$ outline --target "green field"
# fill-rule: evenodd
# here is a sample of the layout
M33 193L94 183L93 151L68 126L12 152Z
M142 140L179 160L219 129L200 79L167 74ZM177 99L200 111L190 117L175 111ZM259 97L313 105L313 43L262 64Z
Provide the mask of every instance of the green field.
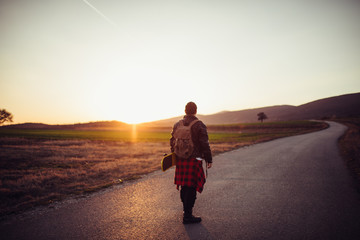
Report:
M152 131L151 132L145 131L135 131L137 132L129 131L113 131L105 130L107 131L97 130L46 130L24 129L0 129L0 137L17 137L26 138L49 139L57 140L76 139L82 139L104 141L111 141L134 142L143 142L164 141L168 141L170 137L170 132Z
M97 141L109 141L132 142L168 142L171 136L170 132L159 132L155 131L147 132L136 132L136 134L130 131L102 131L64 130L44 130L22 129L0 129L0 137L8 137L27 138L38 139L61 140L83 139ZM254 140L263 136L277 136L282 134L270 132L267 133L263 132L244 133L222 132L209 132L209 139L213 142L240 142L246 139L254 139ZM288 134L283 132L282 135L286 136Z
M171 130L165 131L162 129L153 128L123 131L99 130L74 130L26 129L12 129L0 128L0 137L8 137L29 138L61 140L70 139L81 139L107 141L136 142L167 142L171 136L170 134ZM215 125L209 127L209 138L210 142L241 142L245 140L256 140L263 137L281 137L318 129L324 128L325 124L321 122L303 121L289 121L287 122L251 123L245 124Z

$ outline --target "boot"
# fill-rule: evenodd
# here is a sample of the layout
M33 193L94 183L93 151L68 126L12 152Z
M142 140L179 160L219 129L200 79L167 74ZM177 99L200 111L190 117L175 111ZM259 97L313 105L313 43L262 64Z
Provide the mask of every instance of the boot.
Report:
M184 212L183 223L184 224L189 224L200 223L202 219L200 218L202 217L197 217L193 216L191 212L186 212L185 214Z

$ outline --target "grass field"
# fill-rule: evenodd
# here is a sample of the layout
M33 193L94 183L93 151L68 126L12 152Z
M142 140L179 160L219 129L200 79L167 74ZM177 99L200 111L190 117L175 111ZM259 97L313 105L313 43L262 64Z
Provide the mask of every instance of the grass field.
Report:
M8 129L0 128L0 215L4 216L11 213L15 213L42 204L46 204L63 199L72 195L80 195L91 192L130 180L136 179L147 173L160 169L160 162L164 153L169 153L169 141L171 129L150 128L146 129L132 129L128 131L48 130L18 129ZM320 122L298 121L294 122L283 122L256 124L245 124L209 126L209 136L211 149L214 155L240 147L277 138L310 132L326 128L327 124Z

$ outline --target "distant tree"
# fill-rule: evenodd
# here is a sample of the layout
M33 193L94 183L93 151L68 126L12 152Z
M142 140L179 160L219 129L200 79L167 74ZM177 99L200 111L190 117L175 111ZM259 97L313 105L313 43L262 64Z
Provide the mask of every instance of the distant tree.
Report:
M258 118L258 120L262 122L268 118L264 112L261 112L257 114Z
M13 120L13 115L5 110L6 109L0 109L0 125L4 124L2 123L9 121L7 122L11 122L13 121L12 118Z

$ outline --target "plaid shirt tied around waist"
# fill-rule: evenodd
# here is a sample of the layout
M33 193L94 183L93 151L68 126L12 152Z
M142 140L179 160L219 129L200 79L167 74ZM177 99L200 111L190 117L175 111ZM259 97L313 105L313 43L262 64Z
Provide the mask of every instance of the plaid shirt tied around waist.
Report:
M188 159L177 159L176 167L175 172L175 184L179 186L183 186L194 187L200 194L203 190L203 188L206 181L204 171L202 165L202 161L197 160L194 158L190 158Z

